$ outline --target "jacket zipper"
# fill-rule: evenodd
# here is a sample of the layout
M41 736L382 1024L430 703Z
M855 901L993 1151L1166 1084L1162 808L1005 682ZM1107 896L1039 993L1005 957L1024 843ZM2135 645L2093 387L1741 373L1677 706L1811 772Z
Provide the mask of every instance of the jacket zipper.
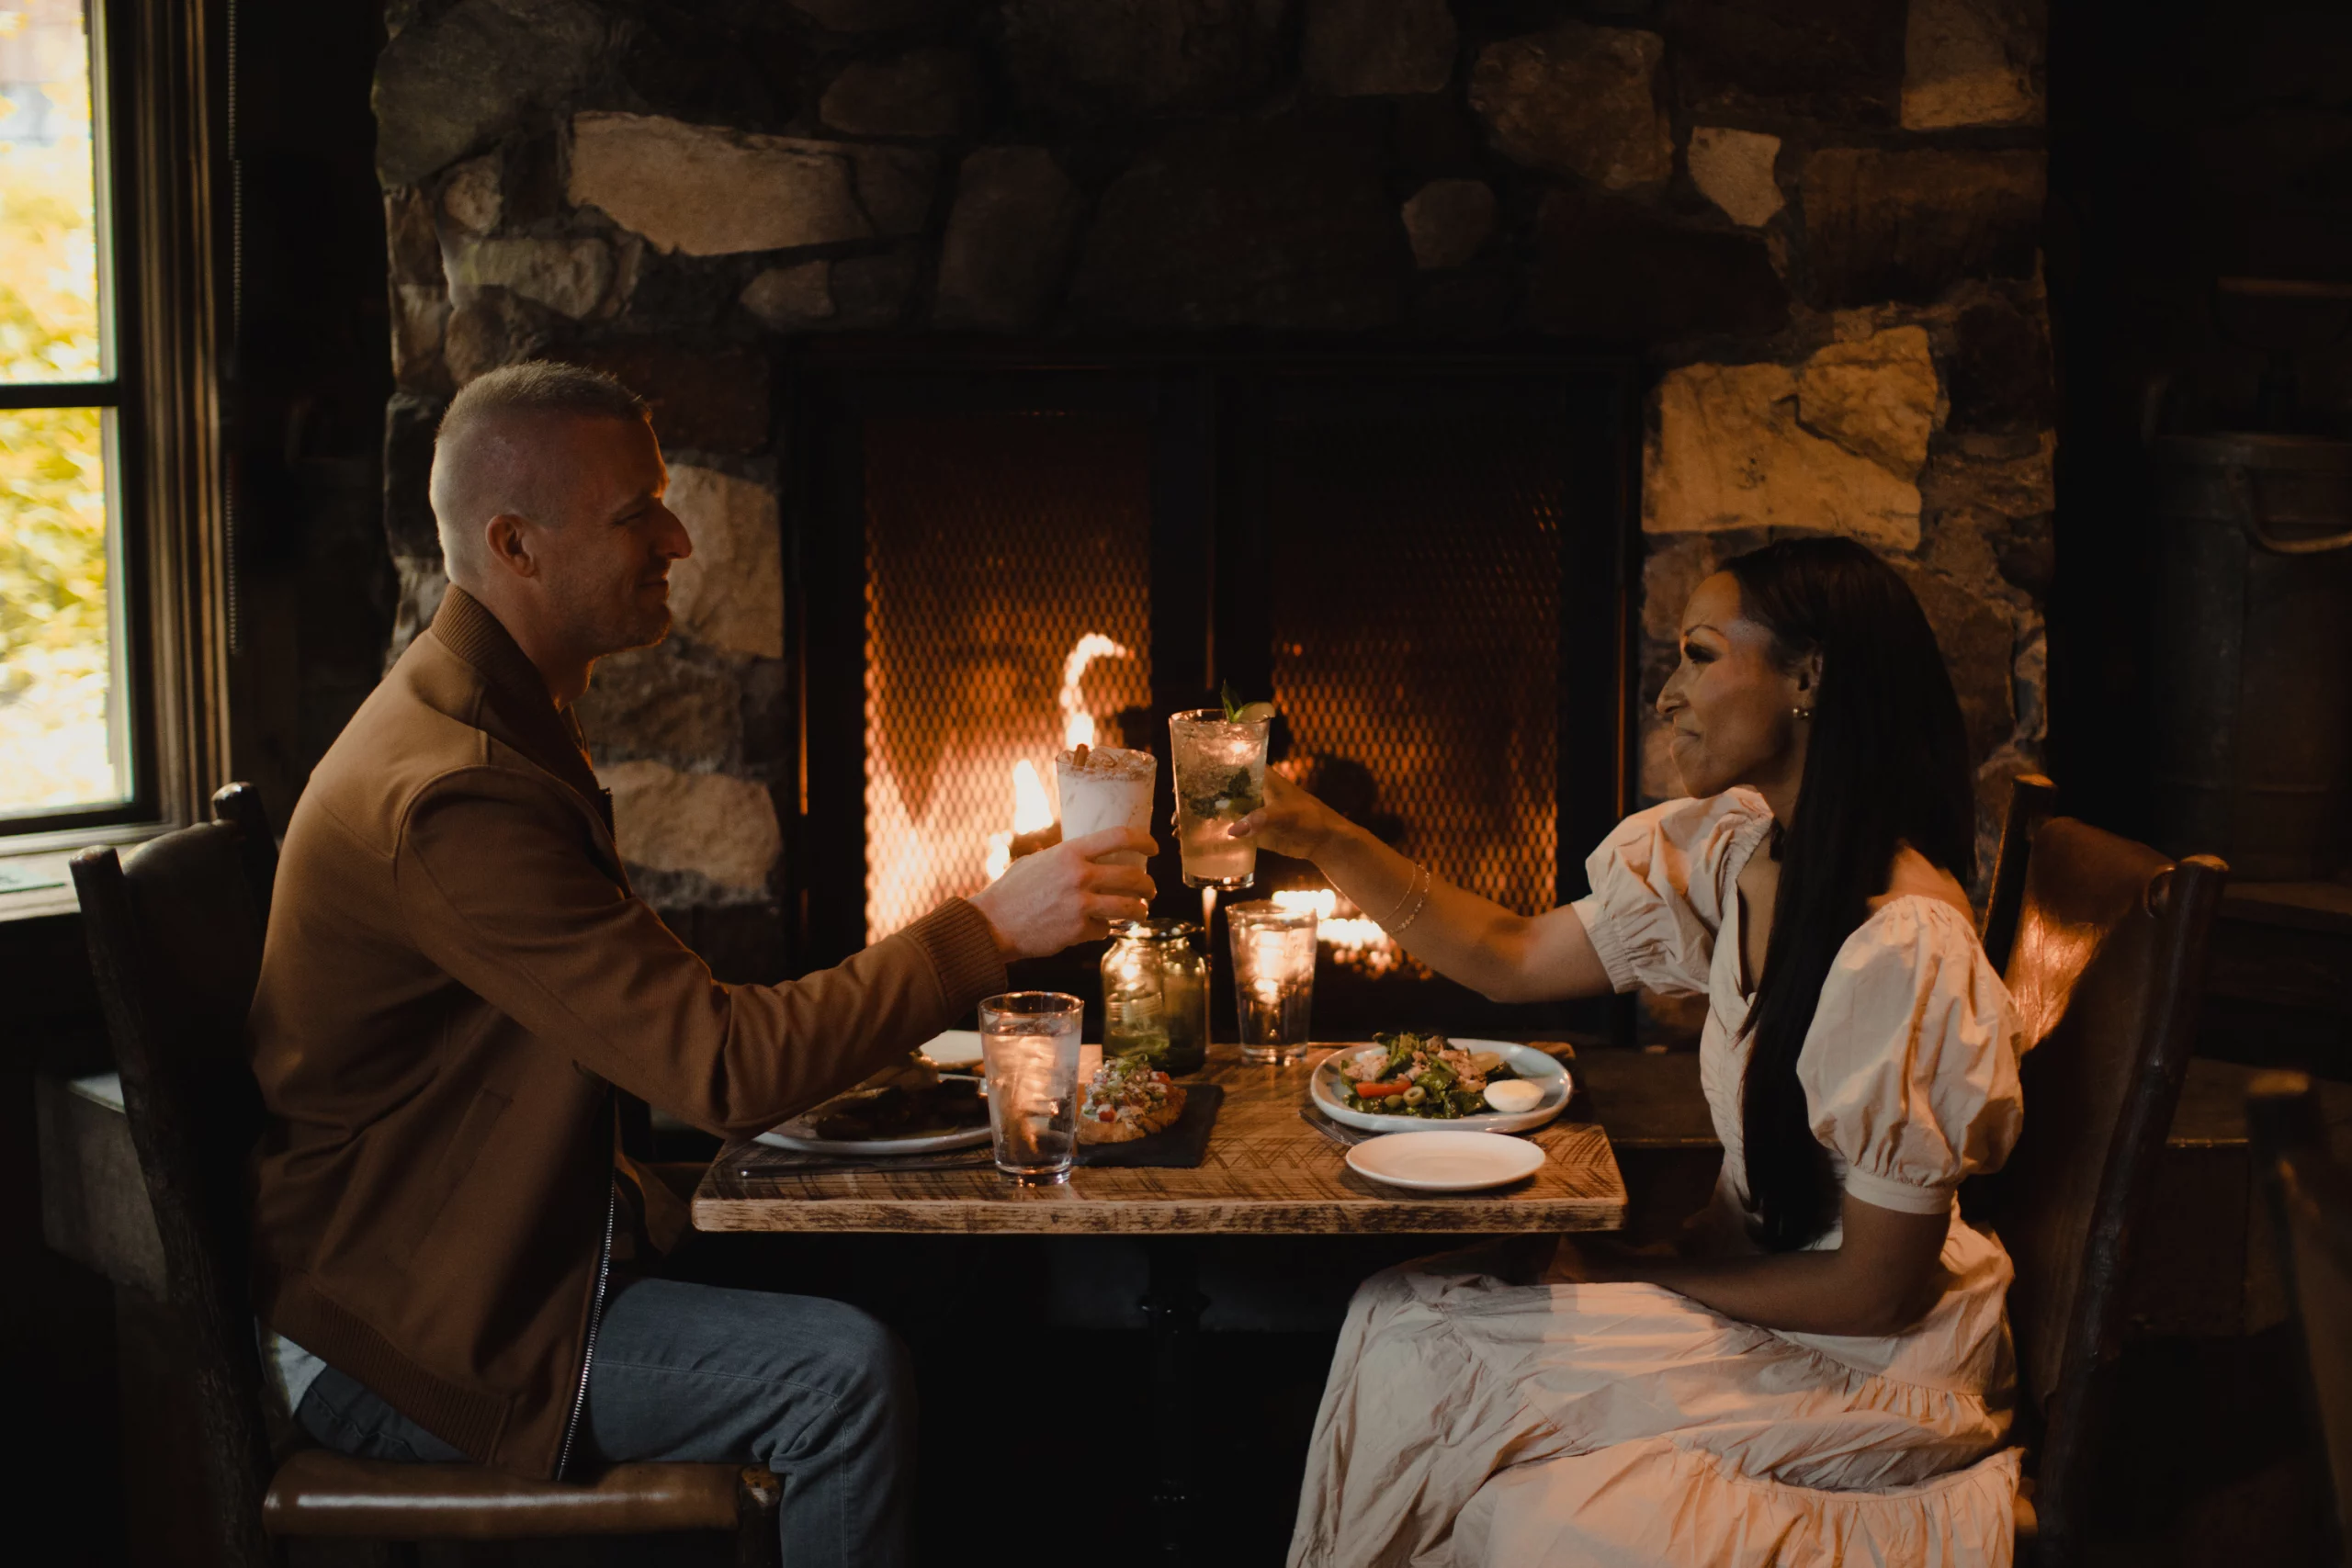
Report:
M581 1371L560 1448L555 1478L560 1482L565 1478L572 1448L587 1395L589 1378L605 1301L617 1202L617 1185L609 1188L606 1217Z

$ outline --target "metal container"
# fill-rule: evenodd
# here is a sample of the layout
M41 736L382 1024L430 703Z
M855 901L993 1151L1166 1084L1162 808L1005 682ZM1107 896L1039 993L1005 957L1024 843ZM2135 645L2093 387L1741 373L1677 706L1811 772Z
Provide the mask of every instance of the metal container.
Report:
M2165 437L2156 443L2158 534L2154 579L2155 806L2160 843L2168 853L2217 852L2244 881L2325 878L2343 863L2352 802L2352 443L2293 434L2223 434Z
M1112 921L1113 940L1101 963L1104 1001L1103 1048L1107 1055L1140 1049L1164 1050L1163 1069L1172 1074L1198 1072L1204 1065L1208 1039L1208 975L1205 956L1193 942L1202 927L1181 919L1153 919Z

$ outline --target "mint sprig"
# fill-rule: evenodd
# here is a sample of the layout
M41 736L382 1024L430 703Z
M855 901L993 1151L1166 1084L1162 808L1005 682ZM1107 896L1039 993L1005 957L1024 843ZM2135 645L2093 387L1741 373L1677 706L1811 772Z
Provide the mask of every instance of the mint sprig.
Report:
M1238 701L1229 681L1221 682L1220 700L1227 723L1238 723L1240 710L1245 705Z

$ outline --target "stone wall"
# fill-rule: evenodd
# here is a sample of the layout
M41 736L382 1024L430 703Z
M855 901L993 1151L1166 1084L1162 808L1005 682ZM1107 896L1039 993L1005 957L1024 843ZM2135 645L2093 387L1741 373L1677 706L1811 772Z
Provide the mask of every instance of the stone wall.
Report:
M1449 344L1528 338L1641 345L1656 368L1645 466L1645 695L1665 677L1682 595L1719 558L1780 532L1845 531L1888 553L1917 587L1952 660L1988 790L2038 756L2043 732L2041 603L2050 563L2052 373L2039 255L2042 184L2040 0L395 0L376 85L400 390L388 414L388 533L404 592L400 642L428 615L441 586L424 483L433 419L456 385L496 364L547 354L607 366L651 397L698 556L679 571L679 634L661 649L608 661L582 709L650 895L707 939L733 931L752 954L773 927L783 687L771 370L796 339L820 333L1001 333L1066 339L1193 333ZM1653 795L1673 789L1653 743L1642 776Z

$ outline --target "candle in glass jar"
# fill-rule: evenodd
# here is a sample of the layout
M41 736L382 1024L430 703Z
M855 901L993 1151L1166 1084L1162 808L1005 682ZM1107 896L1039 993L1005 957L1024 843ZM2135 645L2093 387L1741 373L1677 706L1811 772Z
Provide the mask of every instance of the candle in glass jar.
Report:
M1167 919L1113 921L1114 941L1102 961L1105 1049L1114 1054L1136 1050L1160 1050L1165 1069L1172 1074L1195 1073L1204 1065L1207 1038L1205 963L1190 940L1200 929L1187 922Z
M1244 1060L1278 1065L1303 1055L1308 1043L1317 938L1315 912L1311 908L1295 910L1262 901L1234 906L1227 915L1231 927L1242 1052Z

